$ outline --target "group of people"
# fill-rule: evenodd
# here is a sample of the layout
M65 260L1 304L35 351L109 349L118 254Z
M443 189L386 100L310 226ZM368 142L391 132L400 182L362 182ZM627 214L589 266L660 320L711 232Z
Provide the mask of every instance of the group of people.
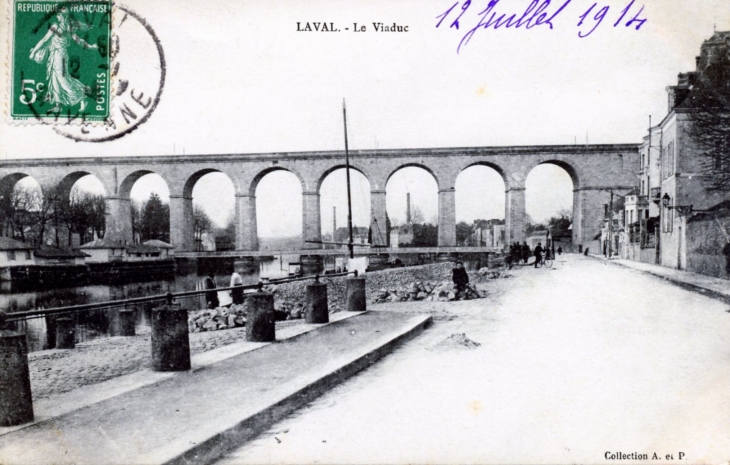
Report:
M542 247L542 243L538 242L537 246L532 251L526 241L521 244L518 242L511 244L509 250L507 258L507 262L509 266L522 263L527 264L531 256L535 256L535 268L542 258L542 254L545 253L547 258L555 258L556 254L555 243L552 244L552 248L546 247ZM557 250L557 254L562 254L562 248L560 245Z
M204 287L207 291L205 295L207 307L210 309L219 307L220 305L217 288L213 274L211 273L204 279ZM231 290L231 299L233 304L244 304L244 297L243 280L240 274L235 271L231 276L229 287L236 287Z
M526 241L519 245L519 242L516 242L510 245L509 253L508 258L511 264L528 263L531 252L530 248Z

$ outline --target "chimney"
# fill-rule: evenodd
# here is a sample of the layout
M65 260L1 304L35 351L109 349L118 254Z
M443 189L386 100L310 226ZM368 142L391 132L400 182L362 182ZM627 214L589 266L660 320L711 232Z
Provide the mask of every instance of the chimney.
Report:
M411 222L411 208L410 193L407 193L407 210L406 214L407 218L406 217L407 223L408 224L412 223Z

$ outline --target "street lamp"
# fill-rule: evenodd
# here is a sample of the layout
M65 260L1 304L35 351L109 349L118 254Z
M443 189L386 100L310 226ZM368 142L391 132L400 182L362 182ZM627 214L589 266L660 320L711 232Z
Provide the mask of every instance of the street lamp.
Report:
M662 198L662 204L664 208L676 210L680 216L688 216L694 213L698 213L709 212L709 210L695 210L692 205L687 206L685 205L680 205L674 206L670 205L671 197L666 192Z

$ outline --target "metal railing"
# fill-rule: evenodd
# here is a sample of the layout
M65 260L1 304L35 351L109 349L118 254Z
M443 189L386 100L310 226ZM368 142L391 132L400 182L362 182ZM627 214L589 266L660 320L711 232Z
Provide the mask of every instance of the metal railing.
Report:
M202 296L208 293L213 292L236 290L261 290L264 286L272 284L276 285L294 282L346 276L353 274L357 277L357 271L332 274L310 276L294 278L285 278L269 280L262 280L255 284L224 287L217 287L213 289L206 289L163 294L110 301L51 308L8 313L0 310L0 327L7 323L48 316L55 316L68 315L80 312L96 310L105 310L117 307L163 301L171 303L178 299Z

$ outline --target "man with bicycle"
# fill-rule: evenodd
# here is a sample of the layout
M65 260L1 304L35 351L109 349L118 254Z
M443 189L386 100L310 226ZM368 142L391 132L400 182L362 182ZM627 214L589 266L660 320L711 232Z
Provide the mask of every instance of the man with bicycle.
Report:
M538 243L534 250L535 262L535 268L537 268L540 263L542 259L543 250L541 242L538 242Z

